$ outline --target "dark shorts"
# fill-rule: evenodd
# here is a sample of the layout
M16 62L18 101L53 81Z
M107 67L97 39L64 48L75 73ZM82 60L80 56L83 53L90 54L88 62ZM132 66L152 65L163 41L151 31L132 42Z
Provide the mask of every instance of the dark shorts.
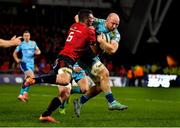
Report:
M57 60L56 58L55 65L53 67L54 72L57 74L58 74L58 70L61 68L65 67L68 68L73 69L73 65L75 64L75 61L68 57L69 56L58 55Z

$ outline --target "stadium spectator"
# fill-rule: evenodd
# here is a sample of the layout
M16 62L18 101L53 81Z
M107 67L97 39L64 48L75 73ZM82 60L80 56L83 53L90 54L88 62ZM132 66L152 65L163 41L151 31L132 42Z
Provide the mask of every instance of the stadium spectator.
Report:
M127 72L124 66L121 66L116 68L116 73L117 71L118 76L120 76L122 87L125 87L127 84Z
M0 67L0 71L4 73L8 72L9 70L9 61L7 61L3 62L3 63Z
M35 67L34 62L34 56L37 55L41 54L41 52L37 45L35 41L30 40L30 33L29 31L25 31L23 34L23 37L24 41L20 44L22 45L17 46L15 50L14 51L13 56L15 60L19 65L20 63L20 67L22 71L23 71L25 76L24 75L25 80L27 77L33 77L33 78L35 77L34 70ZM29 87L25 87L27 88L22 88L20 89L20 93L18 97L19 100L25 102L27 102L28 98L28 95ZM18 55L19 54L21 54L22 55L20 59Z
M37 72L41 75L42 74L46 74L50 72L52 70L52 66L48 63L47 62L46 58L43 56L40 60L38 67L39 71Z
M170 55L170 54L166 56L166 61L168 66L171 67L177 67L178 66L178 62L176 58L172 55Z
M135 79L133 66L131 66L129 70L128 68L127 75L127 79L128 77L127 84L129 86L135 86Z
M159 72L160 68L161 67L157 64L152 64L150 69L150 73L153 74L155 74Z
M143 86L142 83L142 82L144 75L144 70L142 66L141 65L137 65L133 68L135 68L134 70L135 80L136 78L135 82L136 80L135 85L136 86Z
M114 69L112 61L109 62L107 62L106 66L110 74L113 72L113 67Z

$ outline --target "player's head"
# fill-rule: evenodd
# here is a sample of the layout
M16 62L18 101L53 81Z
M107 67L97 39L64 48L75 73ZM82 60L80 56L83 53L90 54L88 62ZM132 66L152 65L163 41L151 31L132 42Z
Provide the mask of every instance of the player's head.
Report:
M23 34L23 38L27 43L30 39L30 32L26 30L26 32L25 30Z
M91 26L94 20L93 12L91 10L87 9L82 9L78 12L78 16L79 22L85 23L89 26Z
M107 28L111 31L112 31L117 28L120 22L120 20L119 16L115 13L110 13L107 18L106 21L106 23L105 24Z

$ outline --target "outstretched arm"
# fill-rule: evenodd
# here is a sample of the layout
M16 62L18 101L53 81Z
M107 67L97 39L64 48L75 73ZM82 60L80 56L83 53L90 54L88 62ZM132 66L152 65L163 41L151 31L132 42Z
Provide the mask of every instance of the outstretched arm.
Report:
M21 36L16 38L16 36L14 36L10 39L12 40L8 40L0 39L0 47L6 47L4 48L18 45L21 43L21 40L19 39L23 38Z

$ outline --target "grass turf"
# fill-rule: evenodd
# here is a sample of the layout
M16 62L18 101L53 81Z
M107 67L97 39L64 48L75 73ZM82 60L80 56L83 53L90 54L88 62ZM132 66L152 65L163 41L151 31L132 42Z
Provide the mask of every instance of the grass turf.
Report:
M103 93L92 99L83 106L80 118L75 117L73 113L74 112L73 108L72 101L75 97L81 96L77 94L71 96L70 102L66 108L66 115L60 115L56 110L52 116L61 122L59 124L47 123L40 122L38 119L40 115L46 108L48 104L53 97L57 95L57 87L45 86L35 86L30 88L30 98L28 103L23 103L17 100L17 96L19 92L19 86L15 85L0 85L0 126L7 127L25 126L38 127L101 127L155 127L153 126L160 127L180 127L180 88L140 88L136 87L116 88L112 88L113 93L116 99L129 106L128 110L120 111L109 111L107 108L107 104Z

